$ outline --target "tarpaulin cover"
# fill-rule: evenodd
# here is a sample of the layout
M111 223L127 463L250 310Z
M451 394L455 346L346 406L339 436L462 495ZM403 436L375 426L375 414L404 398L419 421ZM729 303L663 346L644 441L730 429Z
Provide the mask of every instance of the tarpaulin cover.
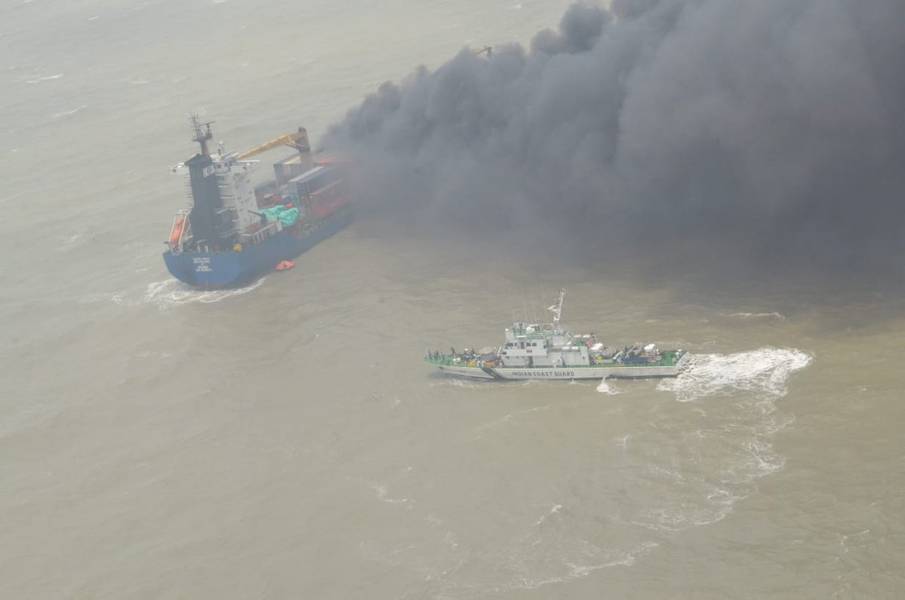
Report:
M262 210L268 222L274 222L278 220L285 226L289 226L293 225L298 221L300 214L299 208L286 208L283 204Z

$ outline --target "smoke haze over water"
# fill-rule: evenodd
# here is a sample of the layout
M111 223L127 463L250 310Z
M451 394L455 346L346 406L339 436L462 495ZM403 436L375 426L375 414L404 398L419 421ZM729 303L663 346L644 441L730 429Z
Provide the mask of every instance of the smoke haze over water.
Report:
M470 231L541 234L542 243L585 245L591 234L603 251L614 248L695 256L720 255L742 263L763 265L779 260L842 273L879 272L902 263L905 231L905 4L900 0L614 0L610 8L581 2L566 10L558 29L538 32L527 49L517 44L495 47L489 58L466 49L436 70L418 69L398 84L386 83L329 132L324 147L351 155L361 166L363 195L382 211L404 216L425 227L455 225Z

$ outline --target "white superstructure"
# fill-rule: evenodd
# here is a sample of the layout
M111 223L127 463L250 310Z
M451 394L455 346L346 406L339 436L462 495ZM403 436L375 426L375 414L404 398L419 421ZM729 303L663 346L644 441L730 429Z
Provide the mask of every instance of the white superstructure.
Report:
M258 212L258 205L250 175L257 165L258 161L237 160L238 153L222 154L222 152L212 155L214 172L224 209L232 212L237 231L245 233L251 226L260 222L260 217Z

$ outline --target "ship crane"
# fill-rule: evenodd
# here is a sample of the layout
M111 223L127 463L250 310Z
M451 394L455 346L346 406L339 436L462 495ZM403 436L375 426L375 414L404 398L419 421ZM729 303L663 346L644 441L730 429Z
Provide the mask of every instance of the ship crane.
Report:
M252 148L241 154L236 158L239 160L244 160L280 146L285 146L293 148L298 151L302 156L307 155L311 151L307 133L304 127L299 127L297 132L286 134Z

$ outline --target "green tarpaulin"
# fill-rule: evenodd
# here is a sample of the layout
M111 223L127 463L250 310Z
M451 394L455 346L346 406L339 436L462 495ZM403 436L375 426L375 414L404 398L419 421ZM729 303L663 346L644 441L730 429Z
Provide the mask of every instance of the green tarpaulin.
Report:
M281 205L261 210L268 222L274 222L278 220L285 226L289 226L293 225L298 221L300 213L299 208L287 208Z

